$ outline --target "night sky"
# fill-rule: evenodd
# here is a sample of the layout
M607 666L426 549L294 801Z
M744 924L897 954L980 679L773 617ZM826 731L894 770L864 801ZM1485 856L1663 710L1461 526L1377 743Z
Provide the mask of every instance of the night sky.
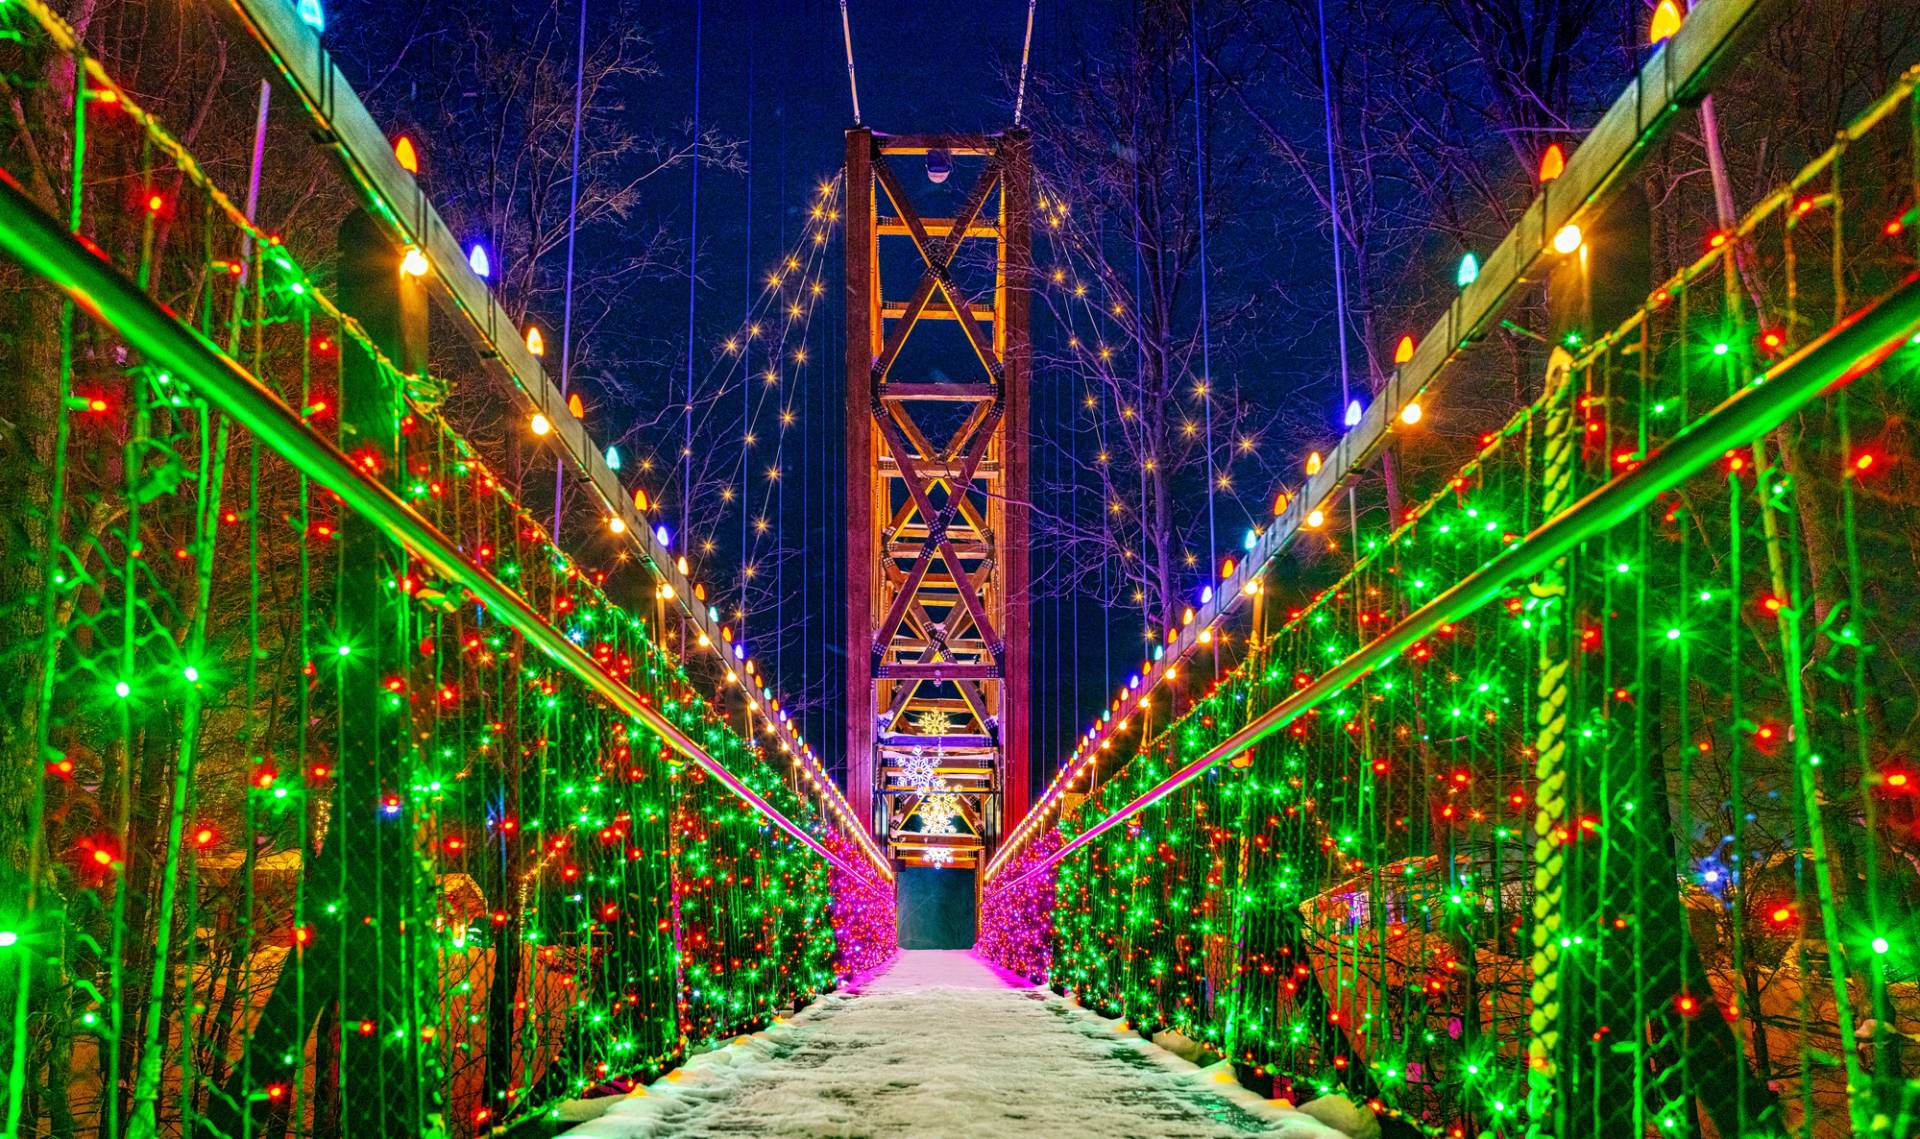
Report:
M698 415L698 437L738 451L745 416L758 441L742 468L747 511L723 505L698 575L736 597L743 563L756 567L745 636L835 770L842 762L844 415L842 272L837 227L818 267L825 291L810 317L804 343L812 362L782 379L774 399L715 372L719 344L739 328L768 271L800 237L819 184L839 173L852 114L837 2L751 3L738 0L628 7L588 0L588 41L612 35L614 19L637 18L658 73L622 87L628 126L666 139L684 138L696 114L701 125L739 142L745 170L699 169L684 163L648 179L625 226L582 231L579 272L586 276L648 230L663 229L698 251L691 297L683 265L631 287L593 338L616 337L645 363L576 372L600 436L621 436L624 456L671 465L681 440L675 407L685 391L691 340L696 395L712 400ZM957 8L855 0L850 15L863 122L879 131L998 130L1009 127L1026 11L1024 0L999 0ZM1113 609L1084 585L1069 597L1047 596L1037 583L1034 607L1034 768L1040 782L1138 659L1142 620L1126 603L1116 574L1107 594ZM412 12L337 5L329 39L377 115L403 128L430 82L461 87L449 35L421 37ZM1257 214L1259 244L1222 226L1211 253L1218 295L1232 297L1237 277L1270 281L1275 263L1300 258L1302 297L1324 289L1325 242L1304 219L1301 248L1267 245L1277 213ZM1061 446L1087 448L1092 433L1074 425L1080 382L1042 366L1032 385L1036 495L1073 477ZM1039 3L1031 59L1035 77L1094 46L1109 47L1131 6ZM520 0L500 7L502 21L519 8L556 65L571 66L574 6ZM1219 546L1229 550L1272 488L1261 478L1243 502L1222 503ZM1270 406L1283 403L1315 365L1291 358L1262 372L1257 382ZM1041 351L1066 336L1037 305L1032 332ZM1222 341L1213 360L1224 384L1239 375L1233 350ZM428 169L427 186L458 227L458 207ZM550 297L532 310L549 328L559 327L559 305ZM538 268L555 296L563 262L551 255ZM416 36L395 70L391 44ZM1212 557L1203 552L1191 584L1196 593ZM766 479L777 446L781 480ZM794 420L783 435L776 426L783 410ZM423 25L445 18L429 3ZM1035 241L1038 260L1052 257L1043 239ZM428 138L430 152L458 142Z

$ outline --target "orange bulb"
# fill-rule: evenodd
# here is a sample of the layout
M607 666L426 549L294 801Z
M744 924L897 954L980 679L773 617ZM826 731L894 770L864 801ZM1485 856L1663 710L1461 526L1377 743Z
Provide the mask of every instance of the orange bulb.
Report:
M1412 360L1415 348L1415 341L1411 335L1402 335L1395 349L1393 361L1395 365L1404 365Z
M1670 38L1678 32L1683 22L1683 15L1676 0L1660 0L1649 24L1649 45L1657 45Z
M394 152L396 159L401 166L410 173L418 174L420 167L417 149L412 141L408 136L402 135L394 142Z
M1537 176L1539 182L1543 184L1556 180L1564 173L1566 159L1563 149L1557 142L1549 146L1540 160Z

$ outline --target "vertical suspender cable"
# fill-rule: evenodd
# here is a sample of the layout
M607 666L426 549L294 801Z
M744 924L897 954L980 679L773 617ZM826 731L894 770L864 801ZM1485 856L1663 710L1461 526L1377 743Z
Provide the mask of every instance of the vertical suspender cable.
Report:
M570 388L571 347L571 324L574 306L575 258L577 228L578 184L584 93L584 67L586 20L586 0L580 0L577 28L575 94L572 128L569 180L569 209L567 221L567 242L561 347L560 392L564 398ZM556 460L556 469L552 537L557 545L559 539L566 461L563 455Z
M1347 312L1344 285L1343 255L1337 185L1337 162L1335 146L1331 82L1324 0L1317 0L1319 58L1323 90L1323 112L1326 148L1328 161L1328 208L1332 231L1333 275L1334 279L1341 385L1340 407L1344 409L1350 401L1349 359L1347 337Z
M1204 431L1203 444L1207 459L1208 579L1212 579L1212 559L1219 555L1216 532L1214 495L1216 482L1212 430L1212 408L1213 389L1210 364L1210 332L1209 323L1206 200L1204 125L1200 80L1200 48L1197 23L1198 0L1189 4L1189 16L1192 57L1195 133L1200 301L1199 321L1203 348L1202 368Z
M693 133L689 262L689 282L687 308L687 347L685 403L683 414L683 445L681 457L681 514L680 537L684 543L689 527L691 515L690 507L693 490L691 469L694 392L695 322L697 282L699 180L701 128L700 124L701 62L704 3L696 3L692 129Z
M849 21L847 0L840 0L839 7L847 62L847 66L854 121L855 126L861 125L861 116L860 112Z
M753 374L751 358L755 273L752 242L753 133L754 119L753 78L754 74L753 25L749 23L748 42L748 125L746 143L747 152L743 314L740 337L741 355L742 418L737 440L740 447L739 480L739 619L742 642L746 640L746 609L748 546L748 496L750 461L747 438L752 432L752 386Z
M1022 56L1013 119L1014 126L1019 127L1022 123L1024 96L1027 83L1035 10L1037 0L1028 0Z

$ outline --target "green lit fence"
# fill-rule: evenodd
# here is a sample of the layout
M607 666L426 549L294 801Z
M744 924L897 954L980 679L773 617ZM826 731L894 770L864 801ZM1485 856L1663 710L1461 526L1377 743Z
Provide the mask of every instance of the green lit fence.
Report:
M1378 480L1326 504L1327 525L1308 539L1352 568L1293 608L1245 660L997 872L987 886L982 937L988 953L1144 1030L1177 1030L1230 1056L1245 1079L1294 1100L1344 1088L1402 1125L1449 1135L1905 1135L1920 1095L1912 1044L1920 1027L1920 775L1912 754L1920 691L1910 675L1920 620L1912 601L1915 377L1920 368L1914 72L1819 157L1612 328L1596 336L1609 274L1633 263L1635 221L1616 206L1585 277L1555 273L1558 344L1541 345L1542 394L1455 470L1400 464L1410 507L1382 527ZM1265 605L1281 606L1285 584L1266 579Z
M577 560L509 492L527 466L497 442L498 421L459 426L457 409L489 405L470 355L426 352L427 295L378 228L339 201L301 232L272 235L75 41L51 10L27 0L4 7L7 81L26 113L0 139L0 286L10 339L0 562L0 735L8 761L0 798L0 1038L8 1133L68 1135L478 1135L659 1074L700 1045L750 1028L892 953L891 887L862 844L833 827L845 804L798 765L761 752L759 704L728 711L706 695L725 688L662 648L684 620L649 571L606 545L604 515L565 522Z

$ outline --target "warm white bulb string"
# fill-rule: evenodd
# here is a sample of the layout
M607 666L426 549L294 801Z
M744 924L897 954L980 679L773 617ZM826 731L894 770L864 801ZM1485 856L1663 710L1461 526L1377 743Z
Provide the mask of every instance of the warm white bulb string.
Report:
M741 436L743 451L739 467L742 510L747 502L747 461L744 451L744 436L758 420L767 396L763 390L758 407L753 404L752 391L765 369L757 376L748 365L754 323L779 318L779 329L768 337L767 360L776 364L793 338L793 323L777 310L784 302L778 286L770 282L775 277L819 281L826 243L811 240L812 235L821 234L832 224L828 219L837 208L837 179L814 204L820 215L808 222L807 241L783 254L772 270L749 317L723 344L725 350L697 381L698 390L712 390L713 396L701 404L694 428L695 437L704 437L720 410L735 378L741 380L746 419ZM683 549L696 550L702 545L698 534L690 529L684 536ZM810 323L814 305L805 302L798 326L803 329Z

